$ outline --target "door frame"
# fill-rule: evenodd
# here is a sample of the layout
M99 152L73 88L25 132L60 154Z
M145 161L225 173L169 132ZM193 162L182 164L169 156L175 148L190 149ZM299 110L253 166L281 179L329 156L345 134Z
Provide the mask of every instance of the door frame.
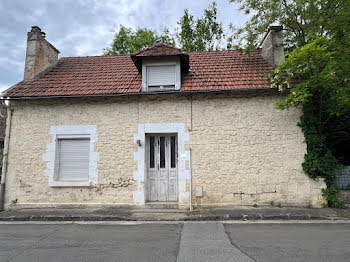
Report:
M178 201L179 207L181 206L185 207L189 206L190 200L190 194L188 188L186 190L186 184L189 184L191 175L190 170L186 167L186 163L188 168L190 159L190 154L189 150L186 150L185 145L189 140L189 133L185 131L185 123L150 123L148 124L138 124L138 132L134 136L134 140L136 151L134 154L134 158L137 163L137 169L134 173L133 177L137 184L137 190L133 192L133 199L135 204L140 205L145 205L146 194L145 185L147 169L145 163L145 156L146 134L167 134L176 133L178 140Z
M176 133L146 133L145 136L145 166L146 170L145 177L145 203L155 203L160 202L175 203L173 204L178 203L179 196L178 183L179 178L178 169L178 134ZM176 138L175 151L175 160L176 166L175 164L176 176L176 200L170 201L172 200L164 201L150 201L149 198L149 193L150 187L148 183L149 183L149 173L148 164L150 160L149 157L150 157L149 150L150 152L149 144L150 138L151 136L160 137L162 136L167 137L175 136ZM170 140L169 138L168 159L165 160L167 165L171 165L170 164L171 158L170 153L169 155L171 149L170 146ZM168 176L168 187L170 184L169 179L171 168L170 166L167 167L169 173ZM157 161L160 161L157 156ZM159 168L157 172L160 172ZM158 164L160 163L156 163L154 164Z

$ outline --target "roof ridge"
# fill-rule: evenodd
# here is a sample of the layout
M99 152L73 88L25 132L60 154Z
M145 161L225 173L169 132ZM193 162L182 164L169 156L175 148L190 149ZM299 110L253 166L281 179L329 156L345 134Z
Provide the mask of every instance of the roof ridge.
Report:
M132 53L130 54L124 54L108 55L104 55L78 56L64 56L59 59L70 58L90 58L109 57L129 57L136 53ZM231 49L221 50L216 50L204 51L206 50L200 51L196 51L186 52L179 48L171 46L172 47L182 51L188 54L207 53L212 53L219 52L217 53L233 52L246 55L238 50ZM261 50L261 48L257 48L252 51L252 53L253 55L255 51L257 51ZM149 49L150 47L147 48L137 52L136 54L142 51L145 51Z
M115 55L99 55L83 56L64 56L60 57L60 59L67 58L88 58L92 57L90 58L103 57L121 57L125 56L126 57L130 56L130 54L119 54Z
M232 52L239 53L245 55L244 53L239 50L231 49L226 49L224 50L212 50L208 51L204 50L200 51L196 51L188 52L188 54L199 53L207 53L224 52ZM253 52L259 51L263 48L256 48L250 53L253 54L255 53Z

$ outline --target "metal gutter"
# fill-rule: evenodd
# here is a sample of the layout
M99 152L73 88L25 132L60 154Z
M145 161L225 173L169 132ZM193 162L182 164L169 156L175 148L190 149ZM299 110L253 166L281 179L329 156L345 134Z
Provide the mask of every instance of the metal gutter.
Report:
M0 191L0 211L3 211L4 207L5 194L7 169L8 165L8 161L9 143L11 126L12 112L10 106L10 100L9 103L7 107L7 116L6 123L5 142L3 154L3 160L2 158L3 163L1 180Z
M252 93L256 92L273 93L281 93L277 89L269 88L242 88L240 89L218 90L211 90L189 91L164 91L146 92L124 93L106 94L84 95L56 96L50 96L16 97L1 97L0 100L27 100L46 99L69 98L88 98L111 97L133 96L146 95L153 95L176 94L206 94L215 93L219 94L224 93Z

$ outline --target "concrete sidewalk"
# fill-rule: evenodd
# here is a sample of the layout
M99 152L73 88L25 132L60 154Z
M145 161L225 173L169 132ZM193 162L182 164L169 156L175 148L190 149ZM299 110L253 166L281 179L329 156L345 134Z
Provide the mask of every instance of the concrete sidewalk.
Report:
M0 213L0 221L204 221L227 220L239 220L243 221L248 220L350 220L350 210L344 210L340 211L327 208L312 208L290 207L274 207L270 206L262 207L229 207L201 209L190 212L186 210L170 209L151 209L135 208L123 206L105 206L101 207L83 206L74 206L40 207L36 207L14 206L9 211Z

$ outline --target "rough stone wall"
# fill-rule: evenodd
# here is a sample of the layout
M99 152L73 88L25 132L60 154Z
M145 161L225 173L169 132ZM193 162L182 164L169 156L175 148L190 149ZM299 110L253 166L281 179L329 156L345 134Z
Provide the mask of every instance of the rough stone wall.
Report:
M320 206L323 202L320 189L325 183L319 183L311 180L303 173L301 165L306 149L303 134L297 124L301 113L297 110L281 111L275 109L274 104L278 101L277 97L265 96L239 97L235 99L209 96L204 99L194 99L193 104L193 128L190 135L191 146L193 150L193 162L194 184L203 186L204 197L195 201L207 205L219 203L224 204L270 204L271 202L292 205L301 205L309 203L315 206Z
M40 44L37 53L36 67L34 69L34 76L35 76L44 70L58 61L58 54L55 49L52 48L50 43L45 39L44 39L38 44Z
M337 194L337 198L341 201L345 203L345 204L349 206L350 204L350 191L348 190L339 190L339 192Z
M272 26L267 33L261 45L262 51L262 56L270 65L274 67L284 62L285 58L284 52L283 39L282 28L278 26L276 27Z
M184 123L191 138L185 148L192 148L193 188L197 185L203 186L204 197L195 199L195 204L208 205L236 205L269 204L273 200L276 204L305 205L310 203L315 206L320 206L323 201L320 189L325 186L323 182L312 181L302 172L301 165L306 148L301 130L296 126L300 114L297 110L281 111L274 109L274 103L280 99L276 96L258 96L230 94L222 95L197 95L192 96L178 95L147 96L114 98L49 100L13 102L13 111L5 202L9 204L12 200L17 199L19 204L46 205L69 204L133 204L133 192L137 192L137 181L133 180L133 173L137 168L137 163L134 159L134 153L137 149L134 139L139 123ZM97 141L95 151L99 153L98 172L98 186L91 188L58 188L48 187L48 178L45 174L46 164L42 158L46 151L47 144L51 143L50 127L54 125L97 125Z

